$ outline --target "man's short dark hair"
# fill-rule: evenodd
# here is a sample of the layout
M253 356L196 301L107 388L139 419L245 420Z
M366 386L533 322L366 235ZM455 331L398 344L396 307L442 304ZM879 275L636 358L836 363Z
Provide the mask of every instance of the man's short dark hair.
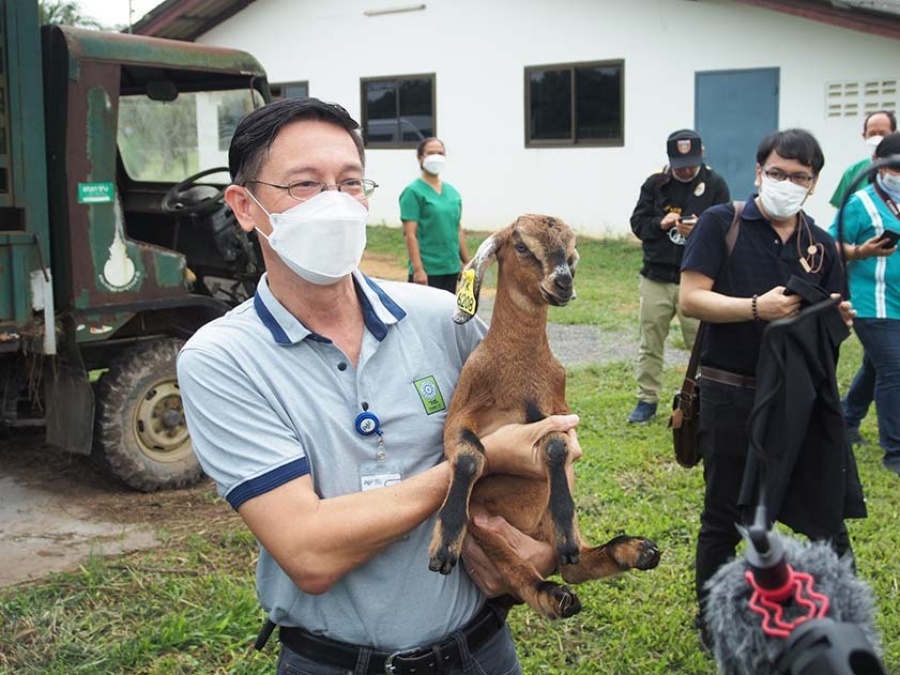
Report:
M362 165L365 166L365 153L363 141L359 133L359 125L342 106L309 97L300 99L282 99L269 103L246 114L239 122L232 138L228 154L229 168L234 184L242 184L246 181L257 177L264 158L278 134L285 125L291 122L309 120L331 123L344 129L349 133L357 148Z
M878 110L867 115L864 121L863 130L863 134L865 134L869 121L874 116L882 114L888 116L891 131L893 132L897 131L897 122L895 114L893 112L886 110Z
M811 133L803 129L794 128L774 132L765 137L758 146L757 155L757 162L760 166L764 166L767 159L773 151L785 159L793 159L810 168L814 175L818 175L824 165L824 155L818 142Z

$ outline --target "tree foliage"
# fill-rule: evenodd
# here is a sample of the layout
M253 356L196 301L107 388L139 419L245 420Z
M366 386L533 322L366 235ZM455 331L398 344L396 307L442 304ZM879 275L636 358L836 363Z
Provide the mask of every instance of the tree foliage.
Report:
M73 26L85 28L102 28L101 24L93 18L84 15L78 2L62 0L38 0L40 24L44 25L51 24Z

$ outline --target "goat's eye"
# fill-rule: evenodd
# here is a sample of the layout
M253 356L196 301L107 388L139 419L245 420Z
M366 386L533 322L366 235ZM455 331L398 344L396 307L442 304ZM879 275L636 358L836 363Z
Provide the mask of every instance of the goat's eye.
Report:
M528 247L523 243L520 242L515 244L515 248L517 252L522 253L528 252Z

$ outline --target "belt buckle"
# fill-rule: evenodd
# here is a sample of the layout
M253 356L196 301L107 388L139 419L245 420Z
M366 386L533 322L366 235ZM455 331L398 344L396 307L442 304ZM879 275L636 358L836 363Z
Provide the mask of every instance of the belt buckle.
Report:
M400 657L404 654L411 653L411 650L399 650L390 654L385 660L385 675L395 675L397 672L396 666L394 666L393 662L396 658Z

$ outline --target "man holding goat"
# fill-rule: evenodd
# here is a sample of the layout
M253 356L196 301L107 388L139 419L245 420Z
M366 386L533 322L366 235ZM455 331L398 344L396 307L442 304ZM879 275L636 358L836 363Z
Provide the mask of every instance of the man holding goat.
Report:
M364 250L368 201L378 184L365 177L365 156L357 123L339 106L312 99L283 99L251 112L238 124L228 156L233 180L224 196L244 231L259 233L267 270L254 298L200 330L185 346L178 363L179 379L195 449L205 470L260 543L258 594L272 625L279 625L282 648L277 672L336 673L520 673L504 612L490 604L481 588L503 593L495 572L481 560L468 559L457 574L439 575L427 570L428 550L435 515L450 485L450 465L443 461L442 433L448 405L463 363L486 332L480 319L460 327L452 321L454 296L422 285L374 281L356 269ZM552 431L571 432L577 416L552 416L534 424L505 426L483 437L488 471L541 477L545 468L531 451L538 439ZM549 573L556 566L554 549L517 533L506 522L493 522L537 567Z

